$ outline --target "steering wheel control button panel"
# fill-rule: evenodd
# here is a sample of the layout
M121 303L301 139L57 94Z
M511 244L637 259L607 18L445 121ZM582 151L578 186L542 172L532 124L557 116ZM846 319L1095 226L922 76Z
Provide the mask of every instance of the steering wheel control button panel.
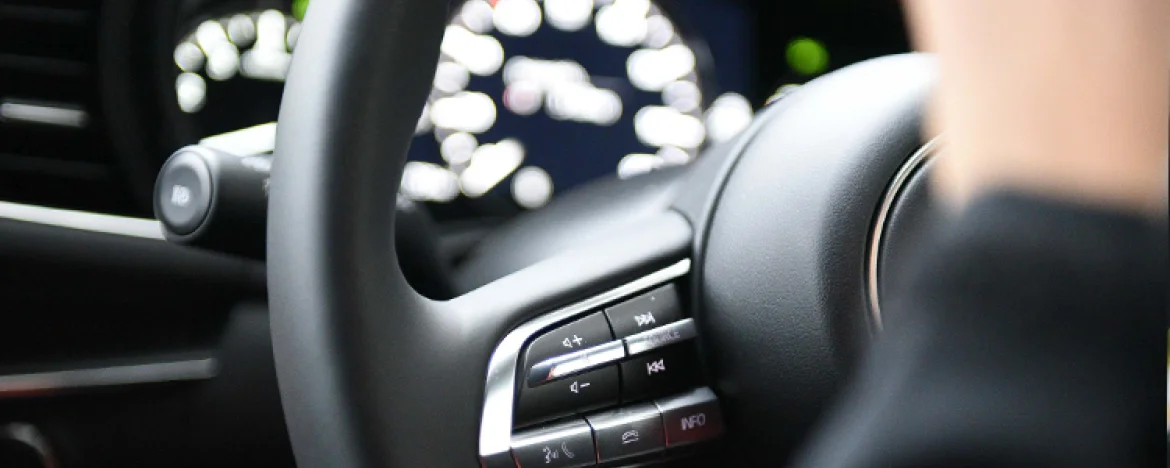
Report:
M525 361L529 367L541 361L558 356L579 351L614 340L605 317L602 313L598 312L545 333L536 339L529 345Z
M715 439L724 433L723 417L715 394L708 388L704 387L682 395L656 400L655 404L661 412L665 429L667 447L672 448Z
M625 344L628 354L632 356L647 352L693 339L698 335L693 319L688 318L683 320L628 336L623 340Z
M661 453L666 447L665 435L660 412L655 405L648 403L592 415L586 418L594 433L599 461L603 463L647 455Z
M697 384L699 375L698 369L699 365L694 346L687 344L683 344L640 355L633 359L624 362L620 365L622 382L622 397L624 401L630 401L691 388Z
M610 366L532 388L524 388L521 392L516 411L517 425L525 425L579 412L589 411L617 404L619 399L619 373L616 366Z
M621 341L611 341L611 342L569 354L547 359L532 366L528 378L528 386L533 387L544 383L563 378L588 370L616 362L626 357L625 347Z
M552 426L535 429L512 437L512 452L517 466L521 468L545 467L552 468L567 468L592 466L597 464L593 435L590 425L581 418Z
M694 341L697 334L695 321L687 316L676 283L690 271L690 260L681 260L673 265L593 297L541 315L517 327L498 344L489 367L480 435L480 457L483 466L491 468L652 464L690 455L707 444L693 444L720 436L724 430L723 417L713 392L705 387L700 355Z
M673 284L668 284L606 309L605 313L617 337L622 338L655 328L684 318L679 299L678 291Z

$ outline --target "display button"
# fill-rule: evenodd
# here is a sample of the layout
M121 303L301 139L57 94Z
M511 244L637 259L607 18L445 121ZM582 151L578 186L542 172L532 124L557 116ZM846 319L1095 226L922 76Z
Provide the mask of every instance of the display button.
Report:
M675 392L691 387L696 384L699 374L697 355L692 345L682 344L641 355L621 364L622 382L622 396L624 401L628 401Z
M704 387L682 395L656 400L656 404L662 414L668 448L676 447L713 439L721 435L724 430L722 414L715 394L708 388Z
M582 418L547 427L543 427L515 435L512 440L512 452L517 465L522 468L567 468L593 466L597 463L592 432L589 425Z
M609 308L605 312L617 337L621 338L683 319L683 315L676 287L672 283L661 287Z
M661 452L665 447L665 436L660 412L654 404L642 404L593 415L586 417L594 432L599 462L608 462Z
M601 311L593 314L550 331L540 336L529 345L526 355L524 368L526 372L536 363L557 356L574 352L599 345L614 339L606 320Z
M516 412L516 425L525 425L535 423L578 412L585 412L618 403L619 389L618 370L616 366L610 366L532 388L524 386L521 390Z

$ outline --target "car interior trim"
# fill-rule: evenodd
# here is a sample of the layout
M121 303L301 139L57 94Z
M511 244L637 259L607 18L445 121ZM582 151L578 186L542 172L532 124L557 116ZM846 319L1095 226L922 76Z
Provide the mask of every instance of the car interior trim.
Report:
M32 396L39 394L65 390L74 390L90 388L211 379L217 375L219 367L216 358L207 358L125 365L18 374L0 375L0 398L7 397Z
M686 275L691 269L691 259L684 259L672 265L600 294L538 317L519 326L503 338L492 354L488 367L479 440L479 454L484 466L490 466L514 464L511 453L512 443L513 408L515 400L516 376L520 354L524 345L540 332L566 321L583 315L605 305Z
M879 265L881 248L888 219L897 200L913 174L932 157L936 154L939 143L939 137L935 137L917 150L903 165L895 175L883 196L875 221L869 244L866 265L865 285L874 327L879 332L882 328L882 316L880 307L879 286Z
M161 224L155 220L129 217L16 203L0 201L0 218L85 231L158 240L164 240Z
M533 365L528 377L529 386L534 386L616 362L626 358L627 354L622 342L615 340L576 352L561 356L550 358Z

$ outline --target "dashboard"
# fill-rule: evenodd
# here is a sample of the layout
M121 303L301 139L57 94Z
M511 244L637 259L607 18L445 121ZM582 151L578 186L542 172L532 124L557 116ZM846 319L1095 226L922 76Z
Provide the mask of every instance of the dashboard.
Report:
M272 152L288 63L293 59L305 12L321 7L299 0L0 0L0 311L9 321L0 330L0 466L6 466L10 435L35 433L55 450L56 466L201 466L218 465L293 466L273 371L262 263L166 244L153 221L152 191L160 166L173 151L197 142L239 155ZM774 98L815 77L861 60L909 50L897 0L470 0L452 7L430 97L420 112L400 193L426 207L442 238L440 244L489 248L530 212L552 203L573 203L572 192L606 190L614 199L643 197L625 181L654 179L709 158ZM130 380L58 392L10 387L18 376L94 377L97 368L133 375L161 366L182 376L161 384ZM500 268L476 269L452 253L450 268L467 278L460 290L498 278ZM135 234L108 235L110 224L135 226Z
M426 204L440 221L503 219L547 204L561 194L598 178L627 178L692 162L709 146L732 138L777 91L864 58L908 50L896 1L755 2L744 0L473 0L452 8L431 97L421 112L401 193ZM6 190L3 199L147 216L150 178L170 151L199 141L231 152L249 154L272 151L284 81L309 0L180 0L164 2L137 2L90 11L76 45L83 48L85 31L104 36L97 50L78 59L99 78L94 94L75 96L33 74L20 73L9 90L0 89L12 119L22 110L83 111L88 121L81 129L93 130L113 168L100 168L87 158L83 167L47 133L40 141L20 141L0 147L0 169L47 165L23 153L47 153L53 167L37 167L40 176L71 175L89 170L88 178L107 182L102 194L79 204L47 189ZM21 15L39 10L63 12L87 2L7 0ZM7 34L38 33L36 21L22 21ZM20 50L20 56L40 53L55 61L54 50Z

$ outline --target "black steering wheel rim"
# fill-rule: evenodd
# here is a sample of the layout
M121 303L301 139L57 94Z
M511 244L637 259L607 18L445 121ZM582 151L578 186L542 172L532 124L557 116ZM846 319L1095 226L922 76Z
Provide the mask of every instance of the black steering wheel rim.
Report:
M430 88L448 13L447 2L432 0L337 0L312 5L284 93L269 205L268 267L274 348L282 399L297 460L301 466L469 466L478 462L485 379L492 354L506 334L538 315L597 294L691 257L693 298L717 390L727 396L729 423L763 429L740 439L751 445L799 440L868 333L863 285L865 252L875 209L892 175L919 145L920 109L933 80L928 59L919 56L888 59L824 78L767 110L725 159L696 167L674 208L622 229L620 242L597 241L524 269L451 301L433 301L415 292L404 279L393 248L393 205L415 123ZM816 215L806 226L784 230L790 236L826 239L802 253L800 246L779 247L784 257L752 255L751 250L775 241L775 225L750 219L803 214ZM804 308L776 318L760 311L776 305L752 300L776 294L758 291L770 281L791 281L781 288ZM804 182L775 187L778 176L802 169ZM763 428L760 421L781 415L795 422L782 428ZM791 350L761 352L775 343L789 343ZM767 152L795 155L770 164ZM803 155L831 154L825 161L803 161ZM829 297L854 289L857 297ZM784 266L791 257L806 263ZM794 369L806 375L782 376Z

